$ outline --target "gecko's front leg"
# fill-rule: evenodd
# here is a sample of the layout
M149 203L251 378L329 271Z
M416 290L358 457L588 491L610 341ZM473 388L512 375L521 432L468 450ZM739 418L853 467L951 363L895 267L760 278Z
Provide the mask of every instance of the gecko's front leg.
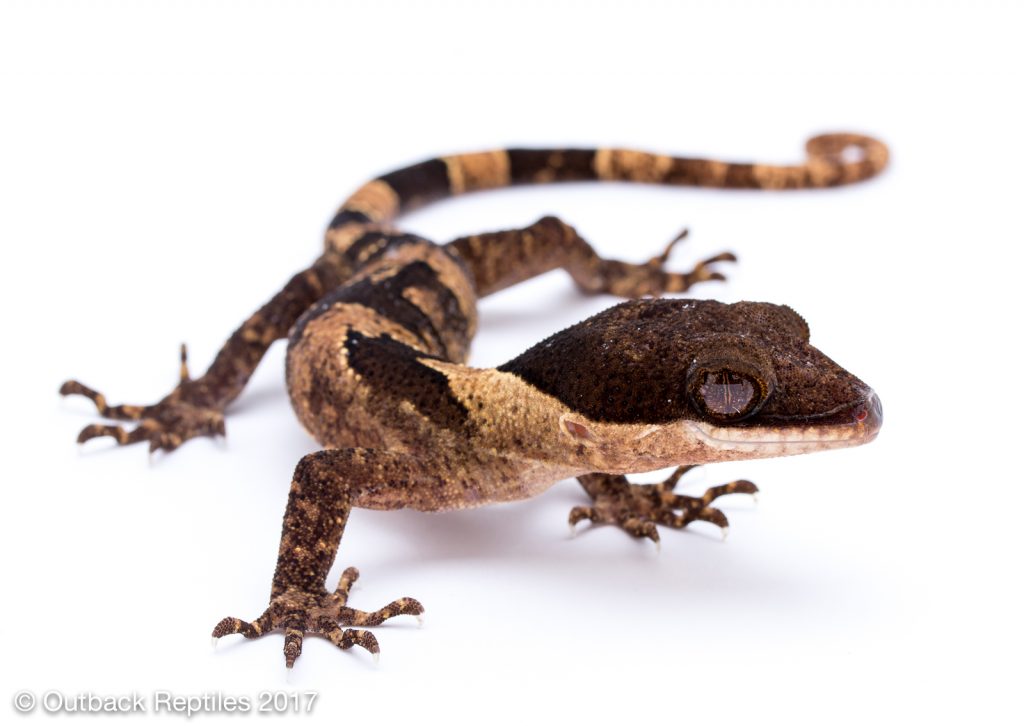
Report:
M254 639L274 630L285 631L284 655L287 667L291 668L301 652L304 636L311 633L321 635L343 650L359 645L375 655L380 651L375 636L362 628L375 626L396 615L421 615L423 606L414 598L402 597L375 611L362 611L347 607L349 588L359 574L354 567L345 570L337 587L332 592L325 588L326 577L333 563L352 507L395 508L418 505L417 497L433 491L423 463L414 457L373 449L337 449L321 451L304 457L296 467L287 505L269 606L256 620L249 622L230 617L222 619L211 632L214 638L236 633Z

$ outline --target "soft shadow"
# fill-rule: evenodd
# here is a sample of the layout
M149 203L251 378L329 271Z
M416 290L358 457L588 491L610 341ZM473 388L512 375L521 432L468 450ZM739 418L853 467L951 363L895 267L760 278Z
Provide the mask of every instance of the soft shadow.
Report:
M830 585L801 579L801 573L748 548L730 547L715 529L661 529L662 553L649 540L634 539L613 526L579 526L577 537L570 536L566 518L572 506L586 503L584 496L568 484L561 484L538 499L462 512L431 514L404 511L371 514L371 520L361 523L405 543L405 554L383 559L375 565L397 576L427 569L458 567L463 564L508 570L511 575L528 571L530 579L561 588L577 588L593 597L612 596L629 587L653 588L664 598L704 596L714 600L744 598L782 600L804 607L827 596ZM734 519L734 526L757 513L741 505L735 508L723 507Z

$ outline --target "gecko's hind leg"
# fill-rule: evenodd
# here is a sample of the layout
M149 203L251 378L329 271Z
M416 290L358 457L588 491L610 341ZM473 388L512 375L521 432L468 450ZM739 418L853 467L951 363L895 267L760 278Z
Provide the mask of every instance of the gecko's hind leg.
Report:
M580 288L589 293L607 293L629 298L658 295L668 292L683 292L704 281L726 279L715 267L716 263L736 261L735 254L724 252L700 261L690 272L673 272L665 269L665 263L676 245L688 236L685 230L675 237L662 253L641 264L637 264L603 258L569 225L554 217L545 217L526 228L474 235L457 239L449 244L469 266L475 279L479 296L483 296L556 268L563 268L569 273Z
M652 484L631 484L625 476L596 473L579 476L578 480L593 500L593 506L576 506L570 511L569 522L571 527L585 519L597 524L615 524L635 537L647 537L656 543L660 542L657 524L679 529L695 521L706 521L721 527L724 533L728 528L728 520L722 511L709 505L718 498L731 493L757 494L758 488L748 480L738 480L710 488L700 497L675 494L674 489L681 476L695 466L680 466L663 482Z
M159 402L151 405L109 405L103 395L75 380L66 381L60 388L60 395L82 395L92 400L101 416L115 420L140 422L132 429L111 425L91 424L82 429L78 436L79 444L98 437L111 436L122 446L148 440L150 450L172 451L189 439L200 436L225 435L224 409L242 390L271 343L287 334L290 327L304 311L340 282L342 269L334 258L325 255L310 268L295 275L281 291L237 329L222 347L210 368L202 377L192 379L188 371L185 345L181 346L180 379L176 387Z

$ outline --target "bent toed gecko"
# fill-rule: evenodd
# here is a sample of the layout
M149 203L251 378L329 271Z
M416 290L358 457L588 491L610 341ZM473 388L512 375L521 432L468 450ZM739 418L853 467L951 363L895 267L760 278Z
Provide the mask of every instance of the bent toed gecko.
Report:
M88 396L104 418L139 422L133 429L101 423L84 427L78 441L109 435L121 445L147 441L151 450L172 451L192 437L225 434L225 408L238 396L271 343L288 336L286 385L297 418L324 449L300 459L292 478L269 606L253 622L226 617L213 628L213 638L239 633L250 639L281 629L289 669L301 652L304 635L318 633L344 650L357 645L377 655L378 641L368 628L400 614L421 615L421 603L406 596L370 613L348 607L349 591L359 572L348 567L333 591L325 583L352 508L450 510L532 497L564 478L577 477L593 504L572 509L569 520L615 524L634 536L660 541L657 524L677 529L700 519L726 528L728 519L711 503L723 494L757 492L751 481L733 481L694 497L674 493L679 476L699 464L802 453L864 444L875 438L882 421L880 402L871 389L809 344L809 327L796 311L779 304L657 298L722 276L715 266L736 257L718 253L683 274L664 269L673 245L643 265L601 258L573 228L556 217L544 217L526 228L471 235L440 245L392 226L400 213L443 197L516 184L601 180L744 189L795 189L837 186L871 178L886 166L889 152L881 141L844 132L809 139L805 163L792 166L731 163L616 149L504 150L436 158L383 175L359 188L340 208L326 231L324 252L233 333L203 376L191 378L182 346L180 383L153 406L109 405L101 394L75 381L65 382L60 393ZM477 322L476 301L485 296L558 267L566 271L583 291L631 298L546 339L496 369L465 366ZM630 484L625 474L679 467L661 484Z

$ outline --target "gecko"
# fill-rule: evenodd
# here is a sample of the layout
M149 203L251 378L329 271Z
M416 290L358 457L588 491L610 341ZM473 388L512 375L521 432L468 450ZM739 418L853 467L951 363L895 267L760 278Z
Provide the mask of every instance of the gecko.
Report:
M872 389L812 346L806 320L786 305L660 297L725 277L716 267L737 258L727 251L704 260L687 272L670 272L665 265L681 234L659 255L640 265L601 257L568 223L549 215L524 228L474 234L440 245L394 226L399 214L445 197L521 184L584 181L618 181L735 189L800 189L838 186L872 178L888 165L888 148L879 140L854 133L830 133L808 139L804 163L789 166L684 158L624 149L508 149L435 158L385 174L363 185L342 204L326 230L323 253L242 324L227 340L204 375L191 378L182 344L179 382L167 396L153 405L110 405L102 394L72 379L61 385L60 394L86 396L107 420L137 422L133 429L111 423L86 425L77 441L111 436L119 446L147 441L151 451L172 451L194 436L225 436L225 414L274 340L288 338L285 385L299 422L323 448L300 459L292 476L268 606L254 621L225 617L212 630L213 639L236 633L250 639L283 630L285 666L292 669L307 635L319 635L345 651L358 645L378 657L379 643L370 628L398 615L422 616L423 605L406 596L372 612L349 607L349 592L359 573L349 566L333 591L325 586L352 509L444 511L526 499L567 478L577 478L591 501L570 511L569 523L615 524L631 535L660 543L659 526L678 529L699 520L727 528L728 518L712 503L725 494L758 492L753 482L739 480L710 488L700 497L675 493L681 475L701 464L804 453L865 444L876 437L882 422L881 404ZM624 297L625 301L551 336L501 366L480 369L465 365L477 323L477 300L556 268L567 272L582 291ZM677 467L665 481L649 484L631 484L626 475Z

